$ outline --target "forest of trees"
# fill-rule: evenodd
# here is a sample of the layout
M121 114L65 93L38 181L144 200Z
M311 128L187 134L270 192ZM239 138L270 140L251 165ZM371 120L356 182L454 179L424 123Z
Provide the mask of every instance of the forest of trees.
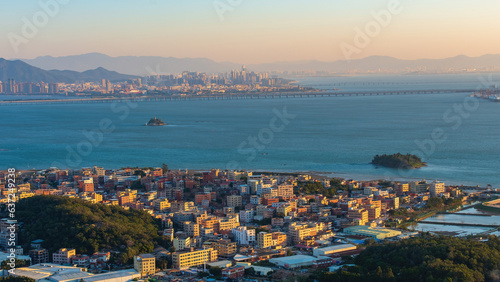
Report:
M438 281L500 281L500 239L495 236L489 237L487 242L480 242L476 240L442 236L434 236L426 234L420 237L396 242L388 242L370 246L354 259L356 266L346 267L334 273L324 273L319 278L320 282L335 281Z
M298 183L299 191L300 192L304 194L309 195L321 194L327 197L331 197L337 194L337 190L347 190L348 186L344 184L341 183L341 180L335 178L330 180L330 186L332 187L326 188L324 187L323 183L319 182L314 182L310 181L306 182L300 182Z
M80 199L55 196L37 196L23 199L18 202L16 215L19 222L23 223L19 238L22 245L28 247L31 241L38 239L44 239L42 246L52 253L61 248L75 248L78 254L90 254L102 250L115 250L121 253L113 259L119 263L130 263L134 255L151 252L156 244L163 244L162 240L158 233L158 224L147 212L136 210L126 210L118 206L111 206L100 204L94 204Z
M387 154L381 155L376 155L373 159L371 163L375 165L378 165L391 168L400 168L404 169L419 168L427 165L418 156L409 154L404 155L400 153L396 153L398 154L386 155Z

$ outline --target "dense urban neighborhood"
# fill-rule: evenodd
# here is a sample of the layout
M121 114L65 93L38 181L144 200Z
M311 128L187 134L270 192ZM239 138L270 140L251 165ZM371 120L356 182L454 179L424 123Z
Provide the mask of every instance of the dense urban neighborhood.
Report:
M35 81L31 78L23 76L20 81L10 77L0 81L0 94L49 94L82 95L157 95L161 94L203 95L219 95L256 94L265 93L318 91L310 87L302 87L291 80L285 79L274 73L249 71L243 65L241 70L233 70L223 73L208 73L187 71L171 74L151 71L149 75L144 77L134 76L128 76L118 77L114 80L106 76L107 72L90 77L77 78L72 81L64 81L65 77L59 79L50 77L50 81ZM27 73L32 72L33 67L24 64Z
M427 232L422 233L411 229L411 225L438 212L454 211L476 200L490 200L496 192L490 188L446 186L444 182L432 181L393 182L384 180L374 181L361 181L330 178L312 173L289 173L211 170L207 171L169 170L167 164L160 168L125 168L113 170L95 166L78 170L63 170L55 168L39 171L4 172L1 176L2 201L7 207L16 200L15 210L5 209L1 224L0 245L5 251L1 257L3 269L8 269L8 264L15 260L16 270L9 275L28 277L40 281L122 281L148 278L172 281L210 279L249 279L260 280L296 278L305 279L311 275L328 279L328 273L347 273L347 268L355 266L353 259L375 245L420 239L411 237L432 236ZM8 180L14 173L17 185L10 185ZM483 208L495 209L496 201L492 201L490 205L484 204ZM379 275L387 275L387 268Z

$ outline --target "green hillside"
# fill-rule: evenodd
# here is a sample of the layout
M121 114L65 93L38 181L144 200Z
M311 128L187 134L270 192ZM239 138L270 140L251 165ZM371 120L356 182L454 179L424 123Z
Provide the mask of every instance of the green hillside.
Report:
M388 242L370 246L354 259L355 266L332 273L323 274L318 280L321 282L334 281L419 281L500 281L500 238L493 236L488 238L488 242L481 242L470 239L464 239L453 237L424 235L423 237L394 242Z
M120 253L116 258L118 262L123 263L130 262L135 254L151 252L160 239L156 223L152 217L144 211L132 210L125 210L118 206L110 206L99 204L95 204L79 199L55 196L37 196L18 201L16 209L16 216L18 221L23 223L20 235L20 243L27 247L32 240L39 239L44 239L43 247L48 249L50 253L56 251L60 248L75 248L78 254L88 254L105 249L119 251Z

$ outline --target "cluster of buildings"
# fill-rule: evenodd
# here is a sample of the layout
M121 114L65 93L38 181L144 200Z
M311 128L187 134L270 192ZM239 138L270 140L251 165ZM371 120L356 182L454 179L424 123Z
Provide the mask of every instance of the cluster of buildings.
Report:
M302 91L306 88L291 84L291 81L281 78L276 75L272 75L268 73L259 73L248 71L244 65L241 70L232 70L231 72L210 74L204 73L186 71L181 74L157 75L151 75L146 78L149 91L165 91L169 93L210 94L218 94L246 92L268 92L291 91Z
M20 82L16 83L15 79L9 79L4 82L0 81L0 94L56 94L60 92L60 84L56 83L46 83L42 82L38 83L28 82Z
M215 73L211 74L186 71L180 74L154 75L118 82L111 82L105 79L99 82L57 83L46 83L20 82L16 83L14 79L8 79L8 81L0 82L0 93L9 94L72 94L76 95L81 94L92 94L105 95L109 94L128 95L142 95L159 93L176 94L204 95L234 93L253 93L291 91L298 91L313 90L310 88L305 88L291 83L291 81L268 73L258 73L247 71L244 65L241 71L235 70L225 73Z
M76 94L80 93L103 94L143 94L147 91L140 89L143 87L141 78L137 78L128 81L111 83L109 80L103 79L100 83L94 82L64 83L62 82L58 83L32 82L17 82L13 79L9 79L4 82L0 81L0 94Z
M162 168L127 168L111 170L96 166L77 170L61 170L56 168L40 171L19 172L26 183L16 185L16 198L20 199L40 195L55 195L78 198L98 204L120 206L126 209L144 210L162 222L162 234L172 245L169 255L174 269L222 267L224 277L239 277L250 267L257 273L265 274L274 269L253 265L260 261L269 261L278 268L291 269L306 267L323 268L332 266L344 255L355 255L363 250L356 246L368 238L397 240L409 235L399 230L385 228L389 211L402 208L409 209L424 205L430 197L462 197L460 189L436 181L392 182L363 182L352 180L341 180L343 189L338 188L335 196L327 197L321 194L305 195L299 192L303 183L319 182L326 189L332 188L329 180L320 177L301 174L258 174L248 171L222 171L215 169L208 171L166 171ZM28 253L32 264L49 263L93 269L105 269L110 253L78 254L69 246L60 246L60 250L50 256L42 247L43 241L34 241ZM134 257L134 268L140 275L152 275L157 271L153 255L146 254ZM7 192L4 173L0 178L1 201L7 202ZM4 225L0 225L0 246L5 249L8 231ZM25 255L21 248L18 255Z

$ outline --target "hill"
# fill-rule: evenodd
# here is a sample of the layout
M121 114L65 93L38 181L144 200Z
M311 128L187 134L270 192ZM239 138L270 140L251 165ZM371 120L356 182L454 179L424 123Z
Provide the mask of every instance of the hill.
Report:
M488 237L488 242L480 242L470 239L462 239L454 237L424 235L424 236L396 242L389 242L370 246L353 260L356 266L345 268L339 272L323 274L319 282L334 281L440 281L498 281L500 277L500 239L495 236Z
M400 168L405 169L418 168L426 166L426 163L424 162L417 156L409 154L404 155L400 153L396 153L398 154L386 155L387 154L381 155L376 155L373 159L371 163L375 165L378 165L391 168Z
M44 70L40 68L32 66L20 60L12 61L0 58L0 81L4 82L12 78L17 82L33 82L58 83L62 82L64 83L87 82L98 82L104 79L112 81L122 81L137 78L137 76L125 75L118 73L114 71L110 71L100 67L95 69L82 72L67 70Z
M152 217L146 212L137 210L125 210L118 206L110 206L99 204L94 204L80 199L56 196L37 196L20 200L17 204L16 211L17 221L24 223L20 233L20 244L27 247L32 240L43 239L43 247L48 249L51 254L61 248L75 248L78 254L90 254L105 249L118 251L121 253L115 258L122 263L130 262L134 255L151 252L155 246L160 240L156 223Z
M209 59L203 58L180 58L152 56L125 56L113 57L98 53L90 53L88 54L58 57L46 56L22 61L44 69L52 69L82 71L101 67L123 73L142 76L158 74L179 73L186 71L213 72L226 72L235 68L241 68L241 64L227 63L219 63Z

